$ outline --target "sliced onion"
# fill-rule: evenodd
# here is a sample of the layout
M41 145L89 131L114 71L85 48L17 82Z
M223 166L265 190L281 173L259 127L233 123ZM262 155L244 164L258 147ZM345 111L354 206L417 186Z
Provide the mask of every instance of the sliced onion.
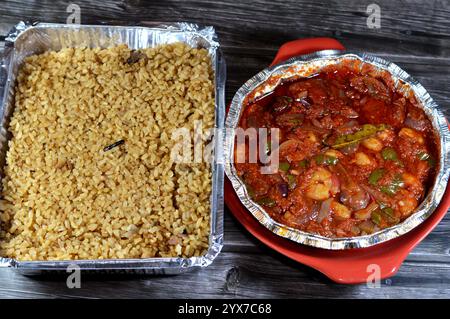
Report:
M292 148L294 149L298 147L299 147L300 143L298 140L293 139L289 139L285 141L279 146L279 152L280 154L284 154Z
M340 199L342 203L350 207L355 210L360 210L366 208L370 200L370 198L368 194L362 189L358 187L357 189L353 190L350 191L346 189L342 189Z
M310 131L318 133L322 135L326 134L330 132L330 130L322 128L317 127L312 125L306 124L305 124L301 126L300 129L306 131Z
M344 181L343 185L344 184L349 189L355 189L357 186L353 181L350 176L348 172L344 166L339 162L335 165L330 167L330 169L337 173Z
M351 109L346 115L347 118L352 118L350 119L358 118L359 116L358 112L354 111L356 110Z
M340 190L340 186L341 184L339 179L336 174L332 174L331 179L331 186L330 190L332 194L337 194Z
M374 232L375 230L375 224L369 220L367 220L359 224L359 228L366 233L370 234Z
M318 202L314 202L314 204L312 206L311 211L309 215L309 220L314 221L312 220L317 220L317 217L319 213L320 207L321 206Z
M341 194L340 198L341 202L352 208L356 210L363 209L369 204L370 198L366 191L356 183L354 181L351 177L346 169L341 163L337 163L332 169L339 174L343 182L341 184Z
M301 103L304 107L308 109L309 108L311 107L312 103L311 99L310 99L307 97L305 98L299 99L301 100L296 99L297 102Z
M418 119L414 119L408 116L405 120L404 124L409 127L419 131L423 131L426 129L426 125L427 125L425 120Z
M358 128L359 130L360 126L359 123L355 120L352 119L350 120L344 124L336 128L336 132L340 134L349 134L355 132Z
M278 190L282 197L284 198L288 196L288 191L289 189L287 184L285 183L282 183L278 184Z
M304 118L304 115L300 113L285 113L276 117L276 122L279 126L296 127L301 126L303 122Z
M373 189L370 187L365 185L361 185L362 188L369 194L378 202L389 204L390 207L392 204L392 199L382 193L377 190Z
M360 101L360 105L362 105L366 104L367 100L368 100L367 96L364 96Z
M351 120L347 122L343 125L341 126L344 127L352 127L352 128L357 126L360 124L355 120Z
M331 209L330 207L331 203L333 200L333 198L330 198L322 202L320 209L316 218L317 223L321 223L325 218L329 217L331 213Z
M315 126L319 128L323 128L322 125L317 119L313 118L311 121L311 123Z
M359 210L353 213L355 214L356 219L364 220L370 218L372 212L376 210L379 206L376 202L372 202L371 204L364 209Z

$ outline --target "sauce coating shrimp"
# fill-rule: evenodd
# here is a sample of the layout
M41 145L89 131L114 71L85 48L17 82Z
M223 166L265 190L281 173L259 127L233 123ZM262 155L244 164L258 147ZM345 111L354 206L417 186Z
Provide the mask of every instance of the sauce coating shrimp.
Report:
M305 195L309 198L316 200L324 200L329 198L339 192L339 182L337 178L328 170L322 167L317 167L312 169L307 176L306 180L305 191Z

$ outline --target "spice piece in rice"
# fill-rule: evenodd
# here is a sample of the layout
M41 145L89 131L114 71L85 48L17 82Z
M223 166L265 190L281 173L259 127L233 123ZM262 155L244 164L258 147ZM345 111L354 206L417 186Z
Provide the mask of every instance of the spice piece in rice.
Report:
M171 161L170 152L176 142L169 137L176 128L187 127L192 133L195 120L201 120L205 129L214 126L214 87L211 60L206 50L192 48L180 42L139 51L139 57L125 45L104 49L73 48L31 56L26 59L18 74L14 110L9 129L12 135L3 172L0 206L0 256L26 260L53 260L168 257L179 256L187 257L203 255L208 246L211 181L210 163L181 164ZM113 152L101 151L118 137L122 136L127 143Z
M112 149L125 143L125 141L124 140L120 140L110 145L106 146L103 150L105 152L106 152Z

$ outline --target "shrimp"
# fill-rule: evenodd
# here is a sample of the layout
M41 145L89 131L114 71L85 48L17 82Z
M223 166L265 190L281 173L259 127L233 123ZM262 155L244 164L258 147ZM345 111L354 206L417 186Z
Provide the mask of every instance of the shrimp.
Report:
M330 207L332 211L334 214L334 216L340 219L347 219L351 217L351 210L346 206L334 200L333 200L330 205Z
M377 138L379 138L382 142L387 143L391 143L395 138L395 134L393 130L391 129L384 129L376 134Z
M402 197L400 198L402 199L397 202L398 209L401 213L403 218L404 218L410 215L416 208L418 204L417 200L412 194L407 191L403 190L400 191Z
M415 176L411 174L407 173L403 173L402 175L402 179L404 183L404 184L408 189L409 190L416 195L419 196L421 195L424 189L422 184L419 179Z
M306 197L316 200L325 200L338 193L339 191L339 181L336 176L326 169L322 167L316 167L312 169L309 180L306 184Z
M399 136L400 137L408 139L419 144L424 144L424 139L422 135L422 134L415 130L410 128L402 128L398 134Z
M405 184L406 185L410 186L415 187L419 186L421 184L419 180L413 175L408 173L403 173L402 176L402 178Z
M369 137L362 142L363 146L370 150L378 152L382 150L383 146L382 142L377 138L375 137Z
M356 154L355 152L355 157L354 161L357 165L362 166L371 166L374 162L368 155L362 152L357 152Z
M397 195L400 200L395 204L402 215L402 217L406 217L410 215L416 208L418 204L418 200L422 195L423 191L423 187L421 183L417 177L409 173L404 172L401 176L404 188L399 190L398 191Z

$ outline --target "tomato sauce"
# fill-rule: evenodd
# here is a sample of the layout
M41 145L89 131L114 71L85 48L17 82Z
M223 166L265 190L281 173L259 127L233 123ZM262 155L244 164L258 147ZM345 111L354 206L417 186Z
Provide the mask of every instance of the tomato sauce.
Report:
M252 199L265 209L273 219L288 226L308 232L330 237L351 237L369 234L399 223L412 214L424 197L436 174L438 142L430 121L418 104L414 96L405 96L396 90L389 75L374 76L369 73L356 72L345 66L332 66L311 77L281 83L269 96L246 104L239 123L240 128L279 128L280 134L278 171L272 174L261 174L262 163L235 162L236 169ZM274 151L267 145L267 155Z

